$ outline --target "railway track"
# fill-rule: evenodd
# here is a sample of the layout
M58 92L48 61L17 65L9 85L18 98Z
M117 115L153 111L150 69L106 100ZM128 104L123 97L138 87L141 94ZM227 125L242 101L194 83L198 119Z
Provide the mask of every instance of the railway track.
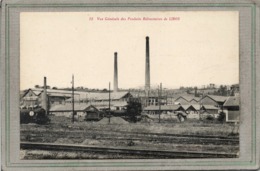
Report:
M238 145L239 143L239 138L229 137L208 136L194 135L189 135L171 134L149 133L124 132L122 131L115 132L101 131L70 131L62 132L58 131L44 132L40 132L42 133L37 132L33 133L35 132L28 130L26 131L21 131L21 138L24 142L24 140L29 141L23 136L28 135L29 135L32 140L35 141L39 140L39 141L43 142L42 139L50 137L51 138L57 137L58 138L64 138L68 135L70 135L70 138L77 139L84 139L89 138L87 139L108 140L132 140L153 142L164 143L170 143L193 144L201 144L224 145Z
M155 150L137 149L123 148L107 147L103 147L76 145L61 144L45 143L22 142L21 142L20 144L20 148L26 150L41 150L54 151L81 152L90 153L105 154L122 155L135 156L138 158L144 158L148 157L157 158L232 158L237 157L237 154L233 153L225 153L201 152L179 151L167 151Z
M162 136L179 137L189 137L204 138L208 138L225 139L229 139L236 140L240 139L236 136L223 136L209 135L205 135L187 134L178 134L160 133L152 133L136 132L118 131L105 131L107 130L102 131L93 129L94 130L90 129L92 130L75 130L71 131L69 130L65 130L65 132L81 133L84 132L89 133L87 132L96 133L100 133L100 132L108 134L116 133L119 134L125 134L129 135L131 134L136 135L153 136ZM21 129L20 128L21 132L30 131L32 130L25 129ZM54 132L59 132L61 131L51 130Z

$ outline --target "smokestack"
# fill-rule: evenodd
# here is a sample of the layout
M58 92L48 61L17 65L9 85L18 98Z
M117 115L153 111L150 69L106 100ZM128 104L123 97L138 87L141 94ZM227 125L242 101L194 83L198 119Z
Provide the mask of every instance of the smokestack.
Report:
M148 91L150 90L150 60L149 45L149 38L147 35L146 40L146 55L145 70L145 90Z
M118 73L117 58L117 52L115 52L114 55L114 90L113 88L114 92L116 92L118 91Z
M43 94L42 103L42 107L45 109L45 113L47 116L48 112L48 108L47 110L48 106L47 103L48 105L47 94L47 80L45 76L44 78L44 87Z

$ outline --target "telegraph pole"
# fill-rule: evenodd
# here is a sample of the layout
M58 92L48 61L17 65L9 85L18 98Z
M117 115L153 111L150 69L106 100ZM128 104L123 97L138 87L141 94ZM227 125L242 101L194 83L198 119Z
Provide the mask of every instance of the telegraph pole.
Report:
M110 81L109 83L109 123L110 125L110 121L111 113L110 115L111 110L110 103L110 97L111 99L110 95L111 97L110 92Z
M158 91L159 93L158 92L159 96L159 100L158 98L159 106L159 124L161 119L160 117L161 113L161 101L162 87L162 83L160 83L160 86Z
M43 96L42 105L43 103L42 107L43 107L45 111L45 115L48 115L48 104L47 89L47 79L48 78L44 77L44 85Z
M74 123L74 75L72 75L72 123Z

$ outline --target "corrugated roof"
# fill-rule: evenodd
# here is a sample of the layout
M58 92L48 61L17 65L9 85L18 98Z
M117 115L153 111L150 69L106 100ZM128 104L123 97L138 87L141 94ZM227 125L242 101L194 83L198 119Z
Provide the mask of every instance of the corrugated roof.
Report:
M109 100L109 93L93 93L89 92L83 96L75 96L74 99L75 101L84 100L82 101L87 100ZM127 95L133 96L128 92L113 92L111 93L110 94L110 99L113 100L118 100L126 96ZM71 101L71 97L70 99L65 100L67 101Z
M214 110L212 109L217 110L220 108L218 108L213 105L203 105L203 106L206 110L209 109Z
M183 108L179 105L162 105L161 108L161 110L180 110L180 108ZM143 109L147 111L152 110L159 110L159 106L148 106Z
M92 101L94 102L89 102L86 104L90 104L96 107L99 106L109 106L109 101ZM121 107L126 106L129 104L125 101L111 101L110 104L112 106Z
M86 92L74 91L74 100L76 101L89 99L87 100L108 100L109 98L109 93L107 92ZM67 90L48 89L47 90L47 94L50 96L69 97L72 97L72 91L68 90ZM120 99L127 95L129 93L125 91L123 92L113 92L110 94L111 98L111 100L115 100ZM32 89L33 92L37 95L41 94L43 91L43 89ZM67 101L71 101L71 98L67 100Z
M63 105L55 105L51 107L49 111L51 112L66 111L72 111L72 104L67 104ZM74 110L77 111L84 111L88 109L89 107L93 107L95 108L94 106L87 104L74 104Z
M235 106L239 106L240 96L229 96L227 100L226 101L223 106L226 107Z
M23 97L24 100L29 100L27 101L31 100L35 101L38 100L38 96L29 96L27 97Z
M72 95L72 91L68 90L63 90L51 89L47 89L47 95L52 96L67 97L71 97ZM75 91L74 92L75 97L82 96L86 96L87 92L83 92ZM40 95L43 91L43 89L32 89L32 90L35 94Z

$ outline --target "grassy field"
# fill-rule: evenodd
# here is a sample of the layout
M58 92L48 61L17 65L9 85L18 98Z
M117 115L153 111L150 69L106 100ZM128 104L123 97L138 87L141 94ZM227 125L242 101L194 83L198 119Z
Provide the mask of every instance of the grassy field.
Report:
M87 122L82 120L72 123L70 118L66 117L56 116L52 115L50 116L51 122L49 125L23 124L20 129L26 129L30 128L39 129L52 129L64 131L69 130L89 130L120 131L135 132L154 133L158 133L181 134L205 135L228 136L235 132L237 133L237 127L232 123L222 123L215 121L202 121L189 119L186 121L181 123L176 120L164 120L162 119L160 124L158 119L149 120L149 122L144 122L146 121L134 123L122 123L120 122L111 124L102 122L101 121L97 122Z

